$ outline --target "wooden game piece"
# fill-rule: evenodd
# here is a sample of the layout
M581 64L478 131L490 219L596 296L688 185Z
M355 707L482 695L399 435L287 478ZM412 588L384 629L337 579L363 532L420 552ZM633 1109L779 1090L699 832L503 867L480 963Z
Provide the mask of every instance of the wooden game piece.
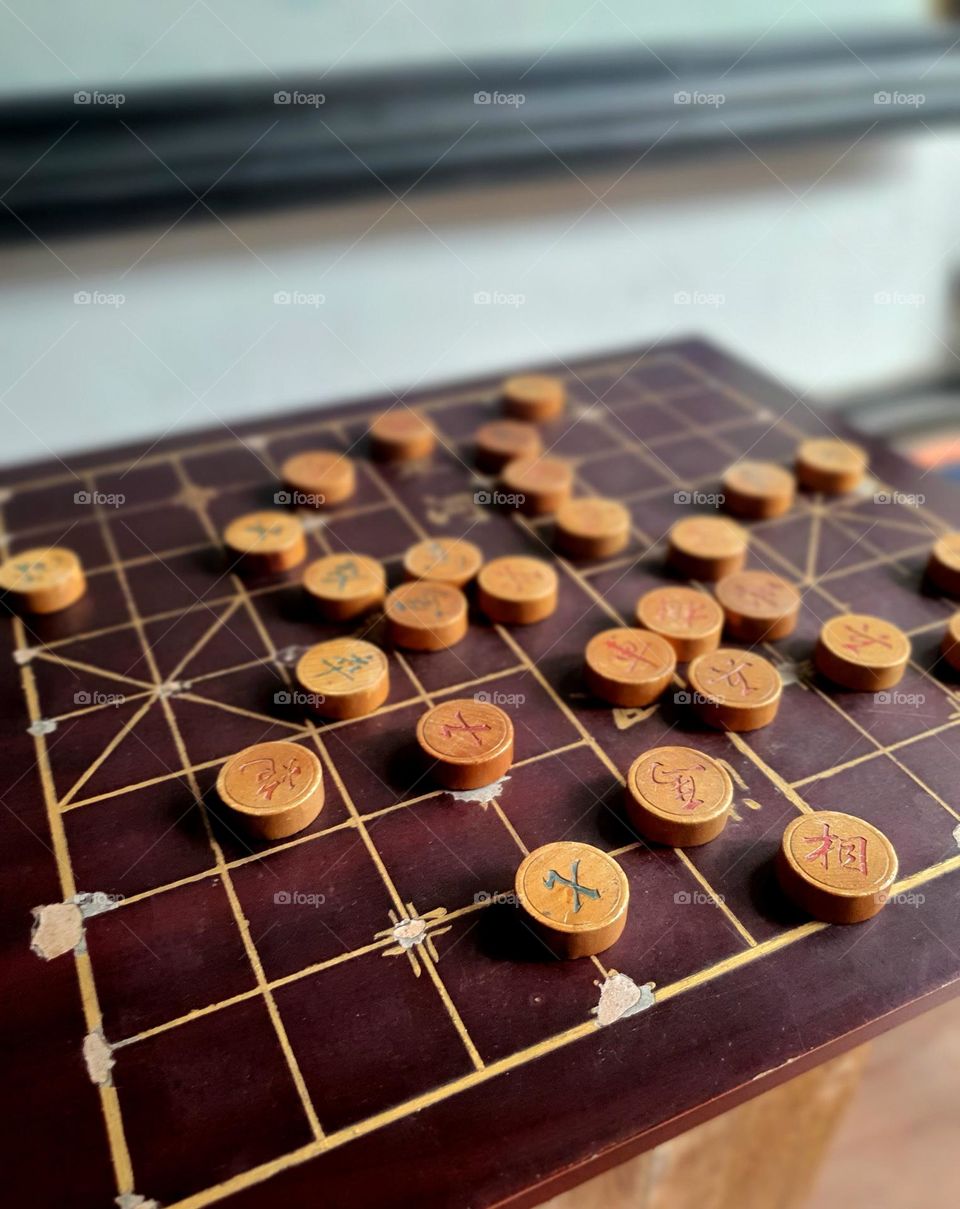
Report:
M698 655L715 650L719 644L724 620L723 611L714 599L697 589L681 586L667 586L651 590L640 597L636 609L636 618L642 627L666 639L672 646L679 661L687 661Z
M500 482L504 492L516 498L516 505L521 512L530 515L542 515L555 512L569 499L573 484L573 471L569 463L561 459L542 455L534 457L517 458L507 464L502 471Z
M389 638L394 645L412 650L433 651L444 649L458 642L466 635L468 628L467 600L462 591L450 584L423 580L405 583L392 590L387 597L385 607Z
M960 612L955 612L949 620L942 640L941 649L946 662L955 670L960 671Z
M785 637L793 632L797 624L801 603L801 595L792 584L773 573L761 570L741 570L725 577L717 583L715 591L718 600L723 609L729 635L738 641L752 643L764 640L771 641Z
M489 785L503 777L512 764L514 751L514 728L510 718L499 706L469 698L444 701L428 710L419 718L416 730L417 741L428 758L433 761L432 772L437 781L446 788L457 790L473 789Z
M938 588L949 596L960 597L960 532L952 532L938 538L931 550L926 568L926 577Z
M483 554L476 545L461 538L438 537L421 541L408 548L403 559L404 572L408 580L420 580L424 579L451 584L459 588L466 586L476 575L483 563Z
M402 404L397 406L377 416L372 423L369 430L371 453L375 460L389 462L421 459L429 456L436 447L437 438L434 429L424 417Z
M726 518L699 515L677 521L670 530L668 540L668 562L682 575L699 580L714 581L741 569L745 561L748 541L747 533L742 527Z
M699 656L690 663L687 673L694 707L703 722L715 728L738 732L752 731L769 724L776 717L782 693L782 682L779 672L770 662L753 652L721 648L713 652Z
M566 390L563 381L553 376L537 374L512 376L503 382L502 397L505 414L521 421L542 422L554 419L562 413L566 397Z
M19 611L37 614L48 614L68 608L83 596L86 590L86 580L80 559L74 552L64 547L38 547L25 550L9 557L0 566L0 591L8 594L11 605Z
M796 489L796 481L794 475L784 468L772 462L745 460L731 466L724 475L722 484L726 508L735 515L757 519L775 517L787 512L792 507Z
M626 807L629 818L638 832L648 840L675 847L697 846L713 840L724 828L728 820L734 791L732 780L722 765L705 753L684 746L662 746L645 751L631 764L626 781Z
M885 904L898 872L898 860L894 847L884 834L863 819L835 811L816 811L803 814L789 823L784 831L776 863L778 878L783 891L801 908L816 918L829 923L848 924L861 922L877 914Z
M585 651L585 676L588 687L594 695L616 706L633 707L645 706L656 700L669 684L676 670L676 652L666 639L645 630L633 628L612 628L594 635L587 644Z
M868 465L868 454L864 448L852 442L830 438L817 438L803 441L798 447L796 454L796 474L798 482L809 490L832 495L853 491L863 479Z
M515 891L521 907L548 948L561 958L570 959L598 954L616 943L624 929L629 901L629 884L623 870L613 857L588 844L571 841L561 841L547 844L529 853L518 867L515 880Z
M373 712L388 698L390 687L388 662L384 652L371 643L351 637L333 639L309 647L295 666L296 679L307 696L307 705L322 717L334 720L356 718Z
M321 557L308 564L303 574L303 584L318 612L324 619L336 621L350 619L381 605L386 595L386 573L381 563L367 556L343 553Z
M250 830L264 839L275 840L287 837L305 828L317 817L324 803L322 768L318 756L307 747L288 741L270 741L249 746L229 758L221 768L217 780L217 791L224 804L241 817Z
M307 544L303 526L293 514L280 511L264 510L243 515L230 522L225 531L223 537L231 561L241 574L262 575L284 572L299 564L306 558Z
M893 623L870 615L847 613L831 618L821 628L814 654L814 663L820 673L838 685L854 691L874 692L894 686L901 680L911 653L910 639Z
M528 624L544 620L556 610L558 595L558 576L551 566L542 560L524 556L505 556L490 561L482 567L477 580L477 605L491 621L506 624Z
M563 553L576 559L599 559L612 557L627 546L630 536L631 517L626 507L615 500L598 497L582 497L569 500L560 506L556 514L554 536L556 546Z
M324 450L314 450L296 454L285 460L281 468L281 477L293 497L290 502L297 506L323 508L340 504L352 496L356 488L356 475L353 461L346 454Z
M490 422L481 426L474 435L476 450L476 462L480 469L490 473L497 473L509 462L519 457L539 455L544 447L539 432L535 425L522 421L505 419Z

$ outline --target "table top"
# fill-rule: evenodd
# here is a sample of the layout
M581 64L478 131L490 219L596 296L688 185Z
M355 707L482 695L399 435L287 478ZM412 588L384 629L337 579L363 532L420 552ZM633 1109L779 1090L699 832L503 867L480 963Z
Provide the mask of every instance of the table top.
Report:
M130 1205L262 1207L531 1204L721 1111L932 1004L958 987L958 678L938 659L940 636L954 606L921 583L929 545L960 519L956 490L876 447L864 490L832 501L803 493L787 516L750 523L749 566L774 570L804 591L795 634L762 648L784 679L782 708L771 726L745 735L704 731L676 694L647 709L611 709L588 697L582 683L583 646L597 630L630 622L638 595L666 582L663 535L679 516L714 510L721 472L742 455L789 462L799 438L831 431L803 400L705 343L689 341L560 368L571 397L564 419L545 425L546 446L575 462L577 491L622 499L634 519L630 548L603 564L558 560L560 607L548 620L524 627L493 626L472 615L468 638L443 653L390 653L391 696L373 716L322 725L296 704L291 671L304 647L347 630L312 618L296 576L250 583L226 572L218 535L233 516L272 504L281 460L309 446L350 449L359 462L358 494L345 506L306 518L314 554L354 550L384 560L395 583L406 547L427 535L469 536L485 553L549 556L550 524L490 506L490 480L472 471L471 433L498 412L495 380L416 396L441 434L429 463L385 466L367 460L363 432L389 399L266 420L262 423L17 470L9 476L2 517L7 551L61 542L81 555L89 574L87 597L59 615L2 621L10 672L3 684L3 1028L11 1043L4 1167L8 1188L33 1205ZM809 921L782 899L771 863L786 823L808 809L838 809L870 820L894 842L901 865L894 900L871 922L846 929ZM630 883L631 907L623 938L598 958L559 963L530 948L508 896L525 852L558 839L584 841L616 855ZM640 751L667 742L696 746L724 762L736 789L731 823L712 844L684 851L644 844L623 813L623 775ZM286 737L319 753L326 782L325 808L305 833L271 844L240 836L213 790L222 761L246 744ZM416 760L415 721L431 704L468 695L500 705L515 722L516 764L493 791L438 791ZM819 680L809 663L820 624L840 611L878 613L910 634L914 653L903 681L884 695L846 693Z

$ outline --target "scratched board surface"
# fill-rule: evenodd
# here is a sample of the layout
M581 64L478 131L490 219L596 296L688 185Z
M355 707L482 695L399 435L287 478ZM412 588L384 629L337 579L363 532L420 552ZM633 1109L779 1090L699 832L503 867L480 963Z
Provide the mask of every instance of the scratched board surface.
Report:
M471 433L498 411L495 381L419 396L442 436L438 453L424 466L377 467L366 458L365 423L391 399L269 420L232 435L222 431L19 470L9 476L2 517L8 550L61 542L79 552L89 571L89 595L63 614L27 622L7 618L3 716L4 1022L8 1066L4 1172L14 1203L38 1206L178 1205L283 1206L532 1203L926 1007L958 985L958 685L936 656L951 604L923 588L921 571L932 538L960 521L952 489L876 448L866 490L831 502L804 494L786 517L751 524L751 561L803 586L802 622L791 638L764 649L784 678L783 704L773 725L743 736L703 731L673 692L651 710L611 710L586 696L581 679L583 645L598 630L631 618L639 594L666 581L662 535L678 517L711 510L721 472L740 455L788 461L800 436L827 430L803 401L702 342L688 342L561 369L572 397L565 418L545 429L554 452L576 461L577 490L622 498L635 520L630 549L603 565L559 561L560 607L547 622L505 630L473 617L467 639L442 654L390 654L392 694L376 715L328 726L314 722L292 699L292 665L305 646L342 631L311 618L296 580L244 583L226 571L217 535L234 515L272 503L281 460L311 445L351 449L360 461L358 493L349 504L310 521L313 552L362 552L384 560L395 583L403 550L425 534L469 535L487 554L548 553L549 527L488 504L490 483L472 472ZM901 859L897 898L875 920L851 930L811 923L782 900L770 864L785 824L811 807L861 814L890 836ZM616 855L630 881L631 907L623 938L599 958L559 964L534 949L504 896L526 851L554 839L581 839ZM639 751L664 742L689 743L726 761L736 787L733 819L717 841L685 852L645 845L631 832L621 808L622 775ZM236 749L267 738L297 739L322 758L327 802L309 829L287 841L251 845L220 812L213 790L219 766ZM477 694L509 711L516 729L516 765L494 791L455 796L436 789L415 757L414 724L429 703ZM811 648L821 621L846 609L887 616L913 636L913 659L901 684L884 698L832 689L810 673ZM65 940L48 912L30 950L31 912L81 895L83 927Z

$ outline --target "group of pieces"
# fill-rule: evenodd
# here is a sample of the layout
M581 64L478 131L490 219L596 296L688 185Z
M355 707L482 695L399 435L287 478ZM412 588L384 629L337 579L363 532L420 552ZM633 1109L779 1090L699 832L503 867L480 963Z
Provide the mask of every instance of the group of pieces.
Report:
M585 647L585 682L593 696L619 707L645 707L677 682L677 664L687 662L685 698L710 727L746 732L771 723L779 706L783 684L775 665L753 650L720 647L722 633L741 643L773 642L794 632L802 597L792 584L766 569L745 569L749 539L746 528L726 516L695 515L677 521L669 531L667 561L676 576L714 585L714 595L676 582L642 594L632 627L620 626L594 634ZM311 561L303 571L302 585L318 618L343 623L382 608L388 643L415 652L450 648L467 634L470 585L478 609L495 624L522 625L543 621L557 608L558 576L549 562L526 555L485 560L479 547L463 538L434 537L415 543L402 558L404 582L388 592L385 567L366 554L333 554ZM572 464L546 453L538 424L561 415L566 400L562 381L542 374L508 379L501 392L506 417L484 424L474 435L476 466L497 478L511 505L530 516L554 516L553 547L570 560L610 559L628 547L632 529L630 512L615 499L573 496ZM776 866L783 889L810 914L831 922L857 922L878 912L897 874L897 857L887 837L862 819L835 812L810 812L792 821L782 839ZM630 885L615 858L586 843L561 840L527 855L515 875L517 900L551 949L565 958L598 953L620 938L626 919ZM662 746L639 754L626 774L626 811L637 833L656 843L688 848L715 840L729 819L734 787L723 763L692 747ZM324 803L323 768L316 753L296 742L272 741L245 748L222 765L217 786L221 800L259 836L274 841L299 832L316 818ZM514 726L508 713L479 696L444 701L425 710L415 736L437 784L454 792L495 784L512 767ZM827 495L854 491L867 471L866 451L844 440L812 439L799 444L793 472L772 462L740 461L722 479L724 507L738 518L769 519L790 510L798 485ZM305 704L326 720L346 720L374 712L390 695L389 664L382 648L362 638L347 635L312 645L301 657L294 672ZM910 640L897 626L873 615L842 614L822 625L812 659L819 673L848 690L875 692L897 684L910 658ZM255 577L288 572L307 560L306 531L295 512L279 509L238 516L223 532L231 569ZM86 591L82 566L73 551L56 547L23 551L0 565L0 586L23 611L45 613L69 607ZM343 504L356 492L356 464L343 452L311 449L288 458L281 470L289 502L302 508ZM436 447L437 435L422 413L397 407L373 419L368 434L372 458L389 462L427 458ZM940 590L960 597L960 532L941 537L932 549L926 574ZM949 622L942 646L947 661L960 670L959 612Z

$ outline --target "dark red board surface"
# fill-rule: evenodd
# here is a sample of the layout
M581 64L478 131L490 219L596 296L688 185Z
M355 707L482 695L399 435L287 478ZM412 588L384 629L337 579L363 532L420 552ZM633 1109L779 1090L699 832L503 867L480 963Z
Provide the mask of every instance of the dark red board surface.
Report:
M446 653L391 656L392 696L375 716L332 726L316 725L289 699L291 667L302 647L338 632L311 619L296 582L243 584L225 570L216 535L235 514L273 503L278 463L296 448L353 446L361 465L357 497L310 527L313 552L352 550L383 558L395 583L403 550L423 534L467 534L487 553L546 553L551 530L484 503L490 482L473 474L470 433L498 411L494 381L419 396L441 433L442 447L427 466L376 467L365 459L365 422L393 399L296 415L225 431L20 469L9 475L2 516L7 551L60 542L80 552L90 573L87 599L53 618L3 621L2 776L2 1024L8 1117L2 1145L5 1189L16 1205L106 1207L124 1192L169 1206L482 1205L534 1202L820 1061L956 990L960 978L959 681L936 654L952 604L925 589L921 571L934 536L960 523L956 491L879 449L863 493L829 502L804 494L787 517L752 524L750 565L769 567L803 587L804 609L798 632L765 652L779 664L786 688L776 723L745 737L706 732L671 698L649 711L614 711L586 697L579 674L587 638L632 613L640 592L666 581L662 537L675 518L710 509L724 467L744 454L788 461L800 436L830 431L804 402L705 344L692 341L564 369L572 401L563 420L545 427L548 446L577 462L577 487L627 501L636 525L629 552L603 565L560 563L560 608L547 622L506 631L473 618L468 639ZM866 817L889 835L900 854L898 897L873 922L847 930L810 923L781 899L770 865L784 825L804 808L836 808ZM631 914L622 939L599 959L557 964L535 950L502 894L526 850L556 838L580 838L617 854L631 883ZM726 759L736 782L735 818L715 843L685 854L640 843L623 817L619 777L636 755L669 736ZM306 833L276 844L250 844L218 810L213 789L219 764L237 748L268 737L289 737L319 750L325 766L327 804ZM493 801L462 801L436 790L416 760L413 727L428 702L477 692L504 706L515 720L518 762ZM912 634L914 659L890 700L840 692L815 678L808 663L819 624L845 608L885 615ZM46 961L30 950L31 909L93 892L102 895L76 950ZM594 1013L604 979L615 971L653 990L653 1005L601 1028ZM101 1034L114 1065L97 1086L84 1063L84 1037ZM401 914L424 918L427 941L405 950L391 934Z

